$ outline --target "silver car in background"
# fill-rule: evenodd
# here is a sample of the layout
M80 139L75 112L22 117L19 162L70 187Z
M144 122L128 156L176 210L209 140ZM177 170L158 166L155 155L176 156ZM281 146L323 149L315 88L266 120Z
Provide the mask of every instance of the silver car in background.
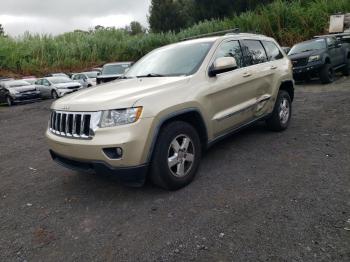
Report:
M75 74L72 76L72 80L79 82L84 88L88 88L94 86L96 86L96 79L100 72L96 71L92 71L90 72L84 72Z
M64 96L68 94L70 94L79 90L83 88L81 84L66 77L45 77L47 78L43 78L39 79L35 82L36 88L40 91L42 98L50 98L57 99Z

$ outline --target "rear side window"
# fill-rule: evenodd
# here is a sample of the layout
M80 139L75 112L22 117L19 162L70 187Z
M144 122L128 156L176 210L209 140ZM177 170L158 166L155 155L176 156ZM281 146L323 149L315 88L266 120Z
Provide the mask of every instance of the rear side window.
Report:
M265 48L267 55L269 61L273 61L278 60L283 58L283 55L280 50L276 45L275 43L268 41L262 41L263 44Z
M242 52L241 47L238 41L230 41L222 44L219 48L215 56L215 59L223 57L232 57L236 59L237 64L239 68L243 67L243 56Z
M263 63L268 61L265 50L260 41L256 40L244 40L243 43L244 43L245 59L247 65L253 65Z

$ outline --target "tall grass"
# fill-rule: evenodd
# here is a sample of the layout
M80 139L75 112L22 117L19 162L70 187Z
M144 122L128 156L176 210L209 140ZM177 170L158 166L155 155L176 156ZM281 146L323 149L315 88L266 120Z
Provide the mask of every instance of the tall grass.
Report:
M321 34L327 31L329 15L338 12L350 12L350 0L320 0L306 1L300 0L294 1L278 0L268 5L259 7L254 11L245 12L238 16L234 15L230 18L222 20L214 20L201 22L176 34L172 32L157 34L150 33L143 35L131 36L122 30L114 29L99 30L91 32L76 32L66 33L58 36L25 34L18 38L0 38L0 71L14 72L18 74L29 74L40 75L54 71L77 71L101 64L105 62L127 60L136 60L153 49L163 45L175 42L187 37L217 31L239 27L241 31L258 32L274 37L283 45L290 45L309 38L317 34Z

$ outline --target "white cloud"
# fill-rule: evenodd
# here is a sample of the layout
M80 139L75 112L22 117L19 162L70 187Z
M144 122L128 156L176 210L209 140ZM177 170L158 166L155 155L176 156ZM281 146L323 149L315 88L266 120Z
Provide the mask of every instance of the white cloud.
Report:
M106 27L124 27L124 26L129 24L134 20L133 16L129 15L108 15L110 16L99 17L92 19L91 24L92 26L101 25L105 26Z
M0 14L0 22L4 27L6 33L14 36L22 34L27 31L34 33L57 34L77 29L86 30L97 25L121 27L130 24L130 22L135 20L141 22L144 26L148 26L147 17L150 0L131 0L127 1L123 0L59 0L8 0L1 3Z

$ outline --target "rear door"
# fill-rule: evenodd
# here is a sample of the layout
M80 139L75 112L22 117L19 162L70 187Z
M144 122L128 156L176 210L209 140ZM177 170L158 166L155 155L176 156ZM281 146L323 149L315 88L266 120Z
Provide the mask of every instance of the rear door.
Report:
M209 78L211 86L207 95L208 105L211 109L212 125L214 133L214 136L219 136L253 119L254 113L253 108L256 102L256 86L258 86L260 81L256 76L258 75L254 72L254 68L248 67L246 65L240 41L234 40L225 40L218 48L210 64L211 65L217 58L224 57L234 57L237 62L238 68L234 70L220 74L215 77Z
M268 101L270 101L272 97L273 90L276 80L277 71L279 67L278 62L274 60L271 56L273 56L272 51L268 56L266 52L266 47L272 48L266 44L265 48L261 40L256 40L248 39L243 41L243 45L244 55L250 74L250 87L252 95L252 99L254 99L255 103L252 108L252 118L258 118L266 113ZM276 56L279 57L279 54Z

